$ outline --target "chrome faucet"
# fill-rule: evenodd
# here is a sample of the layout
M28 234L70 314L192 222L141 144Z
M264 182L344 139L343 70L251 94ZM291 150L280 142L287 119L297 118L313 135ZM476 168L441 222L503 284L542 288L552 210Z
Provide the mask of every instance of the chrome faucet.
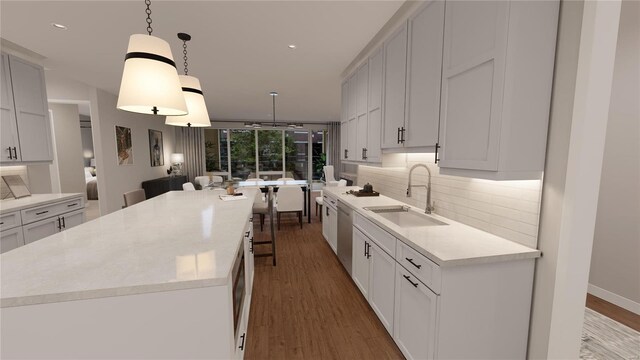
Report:
M430 170L426 165L422 164L417 164L412 166L409 172L408 181L408 185L406 193L406 197L411 197L412 192L411 191L412 187L423 187L427 189L427 199L426 204L425 213L430 214L434 209L431 202L431 174ZM422 167L426 169L428 173L428 185L412 185L412 172L418 167Z

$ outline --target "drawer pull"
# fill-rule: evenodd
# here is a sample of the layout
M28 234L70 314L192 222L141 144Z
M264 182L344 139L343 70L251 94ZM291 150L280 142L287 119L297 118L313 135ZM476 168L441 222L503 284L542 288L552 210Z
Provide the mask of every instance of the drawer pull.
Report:
M72 204L68 204L67 207L71 207L79 205L77 204L79 203L74 203Z
M249 237L250 231L246 231L245 233L245 237Z
M420 269L422 265L414 263L412 258L405 258L406 260L418 269Z
M0 225L3 225L4 223L5 222L0 222Z
M61 216L62 222L62 228L65 228L66 230L66 225L64 215L62 218Z
M40 215L45 214L49 212L50 211L46 210L41 212L36 212L36 215Z
M241 336L242 341L240 346L239 347L240 350L244 350L245 341L246 335L246 333L242 333L244 334L242 335Z
M410 280L410 276L404 275L402 276L415 287L417 288L418 287L418 283L415 283Z

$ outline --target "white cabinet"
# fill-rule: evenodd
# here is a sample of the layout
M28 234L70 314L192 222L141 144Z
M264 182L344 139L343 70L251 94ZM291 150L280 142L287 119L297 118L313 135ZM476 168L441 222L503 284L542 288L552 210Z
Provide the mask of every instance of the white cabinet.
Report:
M396 266L395 293L394 340L407 359L431 359L435 357L434 353L436 334L436 327L438 296L405 269L401 266Z
M393 336L394 318L394 295L395 273L396 262L394 258L381 249L375 242L371 242L368 249L370 266L369 285L369 303L389 333Z
M348 142L347 147L348 151L345 159L354 161L357 160L358 152L356 147L357 137L359 136L357 126L357 116L348 121Z
M368 146L368 92L369 70L368 62L366 62L358 68L356 75L356 97L357 119L355 142L355 158L359 161L365 161L367 157L365 153Z
M0 231L0 254L8 251L19 247L24 245L24 240L22 227L14 227L16 228Z
M383 114L383 135L382 148L398 148L402 147L401 138L401 131L403 127L405 115L406 68L407 54L407 27L406 24L392 34L384 44L384 86L383 97L384 101Z
M442 174L480 177L492 179L516 179L539 178L544 164L555 51L558 10L558 1L448 1L446 5L442 78L440 128L439 142L441 147L439 164Z
M383 49L379 48L369 59L368 100L368 122L367 133L366 162L381 162L381 142L382 120L382 102L383 80Z
M352 278L364 297L368 299L369 281L369 256L368 254L369 240L359 229L353 228L352 245Z
M53 155L50 124L48 117L48 108L43 68L13 56L2 54L2 98L0 123L3 134L0 139L2 142L1 147L3 151L0 159L1 163L26 162L49 162L53 160ZM13 109L10 105L13 101Z
M61 221L59 217L55 216L26 225L23 226L24 239L26 244L33 242L60 232L62 230L61 226Z
M341 122L340 126L341 130L341 137L340 141L341 147L341 156L342 160L348 160L348 155L349 147L348 149L349 131L349 121L347 120L348 121Z
M403 133L404 147L434 147L438 141L438 131L440 116L440 96L444 18L445 1L431 1L422 6L408 21L407 83L406 98L406 114Z
M338 228L337 220L338 218L337 209L333 207L328 207L328 212L327 212L329 220L328 222L329 226L329 236L328 241L330 246L335 253L337 253L337 226Z
M247 291L250 295L252 291L252 287L254 274L254 244L253 223L252 219L249 219L248 225L247 225L243 239L244 252L245 260L245 282Z

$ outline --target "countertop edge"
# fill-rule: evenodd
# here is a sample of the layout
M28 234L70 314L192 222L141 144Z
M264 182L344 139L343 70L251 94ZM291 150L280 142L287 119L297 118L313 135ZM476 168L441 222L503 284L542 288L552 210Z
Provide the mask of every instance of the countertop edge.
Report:
M2 206L2 202L0 202L0 215L4 214L23 210L29 208L36 207L66 200L78 197L83 198L83 193L62 193L57 195L61 195L61 197L55 199L51 199L39 201L32 203L20 205L7 209ZM49 194L32 194L29 198L34 199L39 195L51 195ZM2 201L19 201L23 199L27 199L27 197L23 198L17 199L8 199Z

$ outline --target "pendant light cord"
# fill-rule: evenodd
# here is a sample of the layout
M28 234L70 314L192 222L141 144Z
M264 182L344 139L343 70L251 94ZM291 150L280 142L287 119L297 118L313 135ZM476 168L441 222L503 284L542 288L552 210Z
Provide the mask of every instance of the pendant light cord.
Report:
M152 24L151 13L150 4L151 6L151 0L145 0L146 8L147 20L146 18L147 26L147 31L149 35L151 35L153 30L151 24Z
M188 60L187 53L187 40L183 40L183 51L184 67L184 71L185 75L188 75L188 65L187 58Z
M277 126L275 125L276 121L276 116L275 101L275 97L276 96L272 95L273 109L273 127Z

